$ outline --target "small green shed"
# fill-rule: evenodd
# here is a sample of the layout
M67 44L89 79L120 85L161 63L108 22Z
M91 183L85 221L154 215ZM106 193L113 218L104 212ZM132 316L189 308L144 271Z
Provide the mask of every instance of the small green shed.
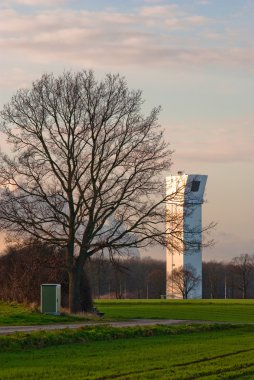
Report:
M42 284L41 287L41 312L47 314L59 315L60 313L61 301L61 285L59 284Z

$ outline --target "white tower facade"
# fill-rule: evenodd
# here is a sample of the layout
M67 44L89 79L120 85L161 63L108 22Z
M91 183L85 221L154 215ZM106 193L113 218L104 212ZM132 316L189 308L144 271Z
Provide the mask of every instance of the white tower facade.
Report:
M193 174L189 175L178 171L178 175L166 177L166 192L168 197L167 208L167 227L172 233L168 241L166 263L167 261L167 285L166 294L167 298L183 298L181 292L174 285L174 276L171 275L173 270L181 267L186 268L194 268L195 275L199 276L200 280L197 286L189 293L188 298L195 299L202 298L202 206L204 193L207 179L207 175Z

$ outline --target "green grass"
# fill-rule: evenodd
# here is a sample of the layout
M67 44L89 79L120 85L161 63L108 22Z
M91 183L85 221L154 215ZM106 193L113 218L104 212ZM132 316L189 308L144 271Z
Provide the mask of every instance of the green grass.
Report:
M214 324L201 324L199 325L181 325L167 326L163 325L147 326L137 326L121 328L118 328L107 325L99 325L87 326L80 328L49 331L44 330L27 333L21 332L4 335L0 335L0 352L43 348L54 345L64 345L72 343L85 343L97 341L112 340L122 338L127 338L145 337L165 335L172 335L199 332L215 331L237 328L240 327L236 325Z
M0 337L0 380L69 379L95 379L99 380L112 379L165 379L180 380L203 379L207 380L224 379L254 379L254 301L250 300L202 300L198 301L148 300L127 300L111 301L97 301L96 306L106 314L104 320L126 320L131 318L178 319L219 321L240 323L235 325L225 324L137 327L119 329L108 326L87 327L82 329L27 333L18 333ZM0 302L0 325L30 325L81 321L87 319L77 316L55 316L43 315L28 308L14 303L10 304ZM248 325L242 323L253 323Z
M208 380L217 379L254 379L254 326L233 326L219 325L209 326L173 327L170 332L159 333L166 327L158 327L158 335L152 333L156 329L143 328L143 332L146 331L146 337L133 337L140 329L130 334L130 329L117 330L119 335L115 337L113 328L96 328L94 334L83 338L83 343L68 345L60 345L48 347L41 349L25 350L15 348L13 352L0 352L0 380L31 379L58 379L62 380L91 379L170 379L177 380L204 379ZM30 339L35 334L29 334L25 336ZM84 329L78 332L85 334ZM122 339L119 332L122 331Z
M254 323L254 300L186 300L114 300L97 300L96 305L100 311L105 312L105 317L101 319L82 316L66 315L56 316L44 315L25 306L14 303L5 303L0 301L0 325L40 325L53 323L78 322L91 320L96 321L124 320L145 318L152 319L171 319L194 320L205 320L219 322Z
M72 323L86 321L91 320L95 321L99 318L94 318L81 316L69 315L64 315L58 316L42 314L41 313L26 306L20 304L14 303L8 303L0 301L0 325L40 325L47 324L71 322Z
M98 300L96 304L100 311L105 312L105 317L117 320L145 318L160 319L169 319L200 320L246 323L254 323L254 300L132 300Z

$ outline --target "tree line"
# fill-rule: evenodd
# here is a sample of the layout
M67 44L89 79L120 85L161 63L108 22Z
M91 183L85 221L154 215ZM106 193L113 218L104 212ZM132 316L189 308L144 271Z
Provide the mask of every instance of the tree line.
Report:
M243 254L233 258L229 263L211 261L203 264L203 297L206 298L254 298L254 255Z
M69 300L69 279L65 264L63 252L50 245L35 242L32 244L8 248L0 258L0 299L4 300L40 304L40 285L44 283L60 283L62 290L62 306L67 308ZM115 260L98 255L92 258L85 264L86 268L82 276L82 298L84 303L87 297L97 298L112 298L157 299L165 296L166 282L166 262L148 257L140 259L133 257ZM230 263L212 261L203 263L203 298L254 298L254 255L245 254L234 258Z
M0 257L0 299L10 301L14 301L40 304L40 286L44 283L57 283L61 284L62 301L62 306L67 308L69 305L69 280L68 273L65 267L65 259L62 251L52 246L36 242L32 244L16 247L8 248L4 254ZM165 294L166 280L165 261L155 260L149 257L141 259L133 257L115 260L98 255L86 262L86 267L82 275L82 282L81 286L83 303L88 297L97 298L141 298L160 298L160 296Z

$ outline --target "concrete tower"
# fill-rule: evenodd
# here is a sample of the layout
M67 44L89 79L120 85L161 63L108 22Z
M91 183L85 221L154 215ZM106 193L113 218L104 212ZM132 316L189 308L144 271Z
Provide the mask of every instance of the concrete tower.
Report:
M197 287L189 293L188 298L197 299L202 298L202 206L204 193L207 179L206 175L193 174L189 175L179 171L177 176L170 176L166 178L166 192L169 197L167 205L167 216L168 214L167 228L173 232L173 237L169 238L167 250L167 289L166 290L167 298L182 298L181 294L174 286L174 278L168 279L172 272L172 270L180 267L187 268L191 267L195 269L195 274L200 277L200 281Z

